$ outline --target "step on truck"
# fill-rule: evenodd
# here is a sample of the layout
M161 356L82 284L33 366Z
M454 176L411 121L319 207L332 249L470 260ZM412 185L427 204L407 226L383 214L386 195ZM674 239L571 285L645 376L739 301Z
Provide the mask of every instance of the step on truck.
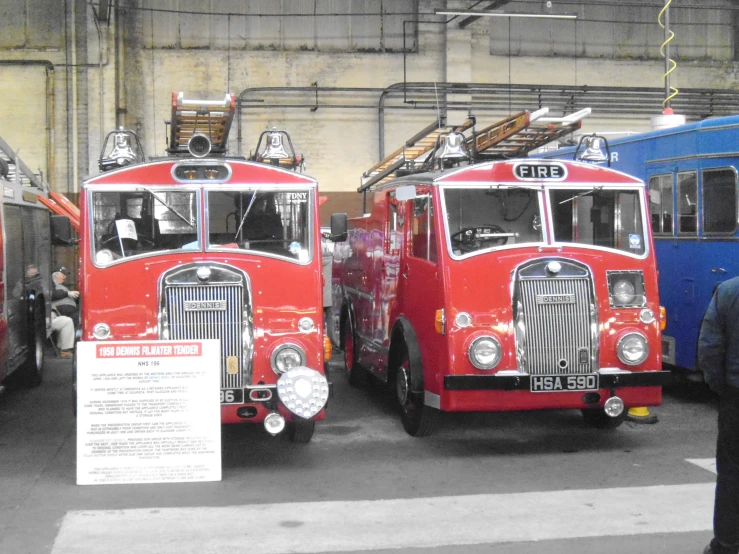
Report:
M100 160L101 173L84 181L81 192L81 336L87 341L220 339L220 364L211 370L221 375L220 399L222 423L261 422L272 435L287 430L292 441L309 442L317 420L322 420L330 389L324 366L330 356L330 343L324 334L322 296L322 266L316 181L296 171L304 164L284 131L264 131L250 160L226 156L226 140L236 106L233 94L217 101L186 99L182 93L173 93L168 157L145 161L135 134L120 128L107 139Z
M577 162L503 158L493 153L486 162L479 134L463 135L475 122L449 128L437 121L427 129L428 140L417 137L365 175L366 181L359 189L370 200L365 216L349 219L348 239L335 248L333 274L333 315L339 322L340 342L350 383L361 383L367 372L391 386L405 430L412 436L429 435L440 412L482 412L554 409L580 409L588 425L613 428L622 422L629 407L660 405L662 386L668 374L661 371L661 312L645 184L640 180L609 169ZM540 118L538 123L552 138L572 122ZM507 141L521 152L520 144L506 130L488 143L492 148ZM532 115L520 114L520 127L532 136Z

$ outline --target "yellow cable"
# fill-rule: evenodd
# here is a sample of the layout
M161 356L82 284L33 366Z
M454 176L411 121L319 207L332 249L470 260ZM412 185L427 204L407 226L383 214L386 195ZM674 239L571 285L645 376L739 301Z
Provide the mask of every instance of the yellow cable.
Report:
M666 58L665 47L675 38L675 34L670 28L669 33L669 37L664 41L660 47L660 54ZM669 7L672 1L673 0L667 0L667 2L658 15L658 23L664 30L665 28L662 19L665 12ZM680 92L677 88L670 86L670 88L673 92L663 101L663 108ZM669 75L676 69L677 63L671 58L667 58L671 65L671 66L667 72L663 76L663 80L666 80Z

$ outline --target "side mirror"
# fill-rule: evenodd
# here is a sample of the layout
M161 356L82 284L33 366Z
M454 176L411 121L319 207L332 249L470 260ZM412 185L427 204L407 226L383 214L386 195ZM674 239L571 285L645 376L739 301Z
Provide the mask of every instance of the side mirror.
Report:
M60 215L50 215L51 237L52 245L74 245L75 243L72 237L72 227L69 217Z
M331 240L335 242L344 242L347 238L348 219L346 213L335 213L331 215L331 220L330 224L331 228Z

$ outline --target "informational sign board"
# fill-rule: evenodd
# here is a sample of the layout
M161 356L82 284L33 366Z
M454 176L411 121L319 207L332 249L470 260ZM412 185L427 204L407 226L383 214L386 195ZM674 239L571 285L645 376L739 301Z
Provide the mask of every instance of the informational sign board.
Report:
M77 342L77 485L101 484L217 481L221 479L220 403L220 343L216 340L172 341Z

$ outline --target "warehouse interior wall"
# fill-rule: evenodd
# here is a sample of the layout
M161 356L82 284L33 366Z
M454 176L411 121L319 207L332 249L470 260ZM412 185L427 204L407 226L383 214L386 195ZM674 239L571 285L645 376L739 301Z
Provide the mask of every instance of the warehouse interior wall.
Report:
M31 167L44 173L54 189L74 197L83 178L97 172L97 161L105 135L120 125L138 132L148 156L163 156L173 91L183 91L188 98L221 98L225 92L240 93L260 87L337 87L364 89L330 101L346 103L347 109L310 109L311 94L274 93L275 103L292 103L303 107L264 107L265 100L242 105L240 153L233 129L228 146L230 155L248 155L262 131L273 126L289 131L296 149L307 158L307 173L318 179L321 192L329 197L321 218L338 207L355 214L361 209L361 196L355 193L363 172L379 160L378 101L381 89L403 81L639 87L661 87L665 64L658 52L664 33L657 23L659 2L644 0L639 8L554 2L551 9L541 2L503 2L506 11L533 12L546 9L579 15L576 23L482 17L462 27L447 16L433 15L436 8L467 9L477 4L474 0L257 0L5 0L0 11L0 134ZM674 9L675 55L679 66L671 81L678 88L734 89L737 85L732 4L726 0L712 0L713 10ZM442 109L411 104L387 113L383 125L388 153L436 118ZM595 115L584 122L584 131L644 131L650 126L647 119ZM507 111L476 114L481 125L532 106L513 106ZM439 104L471 101L469 94L439 99ZM450 124L467 116L466 110L448 110ZM25 62L30 65L5 65L1 62Z

